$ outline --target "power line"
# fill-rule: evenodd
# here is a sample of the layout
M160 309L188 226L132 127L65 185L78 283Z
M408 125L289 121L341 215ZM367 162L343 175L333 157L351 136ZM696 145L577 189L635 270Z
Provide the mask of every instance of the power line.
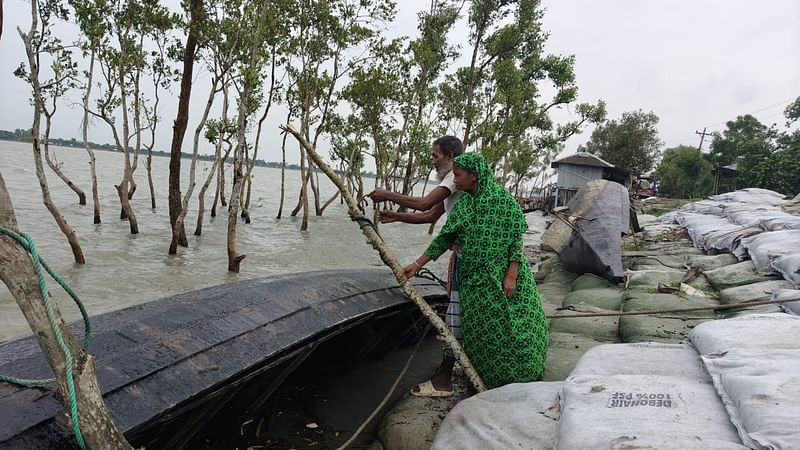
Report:
M743 114L746 115L753 115L776 107L785 105L790 101L795 99L795 97L790 97L783 100L750 112ZM727 121L717 123L704 127L703 132L695 131L695 134L701 135L701 140L699 149L702 150L703 141L705 136L711 135L714 133L707 133L706 130L726 124L731 120L725 120ZM686 136L686 137L666 140L666 141L674 144L665 144L665 147L672 147L689 143L695 138ZM761 120L767 119L781 115L783 115L783 111L761 117Z

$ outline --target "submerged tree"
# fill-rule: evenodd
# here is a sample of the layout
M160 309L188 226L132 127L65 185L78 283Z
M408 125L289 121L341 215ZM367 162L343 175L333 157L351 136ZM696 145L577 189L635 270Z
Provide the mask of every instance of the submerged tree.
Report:
M105 32L102 26L102 22L98 16L103 11L92 7L90 3L72 0L70 3L73 8L76 20L83 33L83 41L80 45L83 57L89 57L89 69L84 72L82 104L83 114L81 125L83 146L89 157L90 172L92 187L93 211L93 224L101 224L99 192L97 183L96 158L93 150L89 144L88 133L90 118L90 110L89 106L91 97L97 51L102 44L103 36Z
M337 0L332 2L313 0L298 0L295 8L297 12L289 17L290 32L289 47L293 48L292 61L287 70L293 90L288 93L296 106L301 132L315 147L327 127L327 121L335 106L337 85L354 61L347 59L345 51L361 45L376 34L371 27L394 16L394 4L387 0ZM334 200L335 196L328 200L324 206L320 204L314 165L301 145L300 150L301 184L298 204L292 212L292 216L303 210L301 230L308 230L308 184L315 195L315 208L317 215L321 215L326 207Z
M44 204L67 239L72 251L75 262L84 265L85 259L75 231L66 221L51 198L42 160L41 137L41 118L44 113L47 118L47 129L44 146L48 146L50 123L56 107L48 111L45 104L45 93L49 91L54 100L64 92L64 84L71 76L63 72L74 70L68 51L50 31L51 20L66 20L68 13L63 4L58 0L39 1L33 0L31 4L31 26L27 34L18 28L18 33L24 44L27 57L27 70L22 63L15 72L17 76L26 80L32 86L33 121L31 130L33 154L36 172L42 194ZM43 56L51 58L54 78L42 83L40 79L40 62Z
M138 234L138 224L130 202L130 193L135 187L132 178L143 131L140 121L141 115L140 76L147 63L144 47L147 37L163 36L172 25L174 19L167 9L154 0L120 0L111 3L100 1L82 3L91 13L92 21L79 21L79 25L85 34L93 36L104 89L95 103L97 110L89 112L104 121L111 129L117 149L123 154L123 173L121 182L115 186L121 203L120 218L128 220L132 234ZM136 139L136 153L131 152L131 139ZM117 121L117 113L121 114L121 121Z
M180 190L181 151L184 137L188 122L188 113L192 84L192 77L195 57L198 45L198 37L205 14L203 0L191 0L189 4L189 20L187 26L187 37L183 52L183 70L181 78L177 115L173 127L173 135L171 147L169 169L169 212L172 238L169 248L169 254L176 254L177 245L188 246L188 242L182 222L178 224L178 219L182 211L182 204Z
M63 50L53 58L50 66L53 76L53 81L42 88L45 98L42 105L42 112L45 118L45 130L43 138L45 160L50 168L78 197L78 202L81 206L86 204L86 194L62 171L62 165L50 151L50 134L52 123L52 119L56 112L59 100L70 90L75 87L74 81L77 77L77 65L73 62L69 51Z

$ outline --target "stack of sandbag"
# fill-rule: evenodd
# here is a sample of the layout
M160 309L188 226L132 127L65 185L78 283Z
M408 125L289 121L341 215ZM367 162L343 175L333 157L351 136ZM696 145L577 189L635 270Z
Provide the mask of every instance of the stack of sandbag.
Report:
M796 425L800 410L800 317L781 313L752 315L700 324L691 334L691 341L700 353L706 368L723 403L744 445L754 449L797 449L800 442L800 429Z
M740 260L751 259L756 273L730 280L730 276L736 276L738 267L719 269L716 274L707 274L711 284L719 289L732 288L740 285L768 281L763 279L756 279L762 276L779 275L800 289L800 218L797 214L796 200L789 201L784 199L782 194L764 189L752 188L714 196L704 201L683 205L677 212L662 220L674 221L687 230L694 247L712 253L731 253ZM720 283L715 283L715 276Z
M624 290L593 274L587 274L571 279L568 275L555 273L546 278L539 288L540 295L546 297L549 291L566 287L567 291L561 298L561 303L553 313L556 317L550 320L550 329L547 361L543 381L560 381L566 378L584 353L595 346L610 342L619 342L619 316L606 316L579 318L567 318L559 319L558 316L573 315L579 313L608 313L619 312Z

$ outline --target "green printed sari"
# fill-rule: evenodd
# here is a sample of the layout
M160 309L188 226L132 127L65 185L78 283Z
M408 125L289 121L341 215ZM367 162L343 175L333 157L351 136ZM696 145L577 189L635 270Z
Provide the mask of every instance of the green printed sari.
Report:
M477 189L475 193L463 192L450 213L439 235L432 242L425 253L435 260L458 241L461 246L461 261L459 271L461 302L461 324L464 337L465 351L488 387L492 388L511 383L536 381L543 375L548 342L547 323L531 272L523 252L522 236L527 227L523 213L516 201L496 180L486 160L478 153L467 153L454 159L456 165L477 175ZM511 297L506 297L503 290L503 279L511 261L519 262L516 293Z

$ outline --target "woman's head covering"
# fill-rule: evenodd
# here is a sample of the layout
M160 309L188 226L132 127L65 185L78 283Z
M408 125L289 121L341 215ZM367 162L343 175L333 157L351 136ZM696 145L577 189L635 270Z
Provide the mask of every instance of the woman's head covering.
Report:
M485 192L489 188L497 184L494 174L484 156L477 152L469 152L456 157L454 161L454 165L477 175L477 193Z

